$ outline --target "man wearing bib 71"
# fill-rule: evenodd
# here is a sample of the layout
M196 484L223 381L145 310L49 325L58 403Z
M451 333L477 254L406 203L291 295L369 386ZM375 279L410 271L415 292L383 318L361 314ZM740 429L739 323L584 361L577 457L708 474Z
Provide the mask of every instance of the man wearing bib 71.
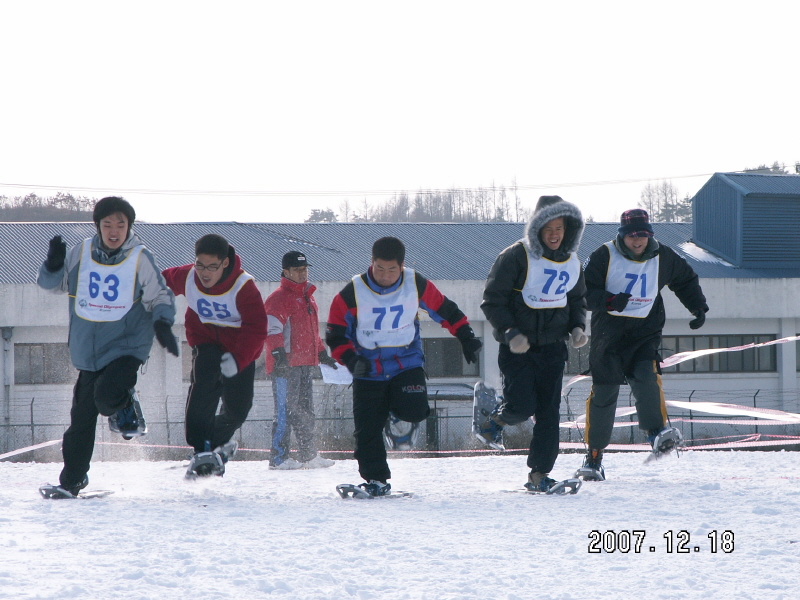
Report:
M645 430L656 457L667 453L683 441L678 429L666 426L666 407L661 383L659 351L666 313L660 291L666 284L695 318L689 323L690 329L699 329L704 323L708 307L696 274L686 261L668 247L656 241L647 212L640 208L623 212L616 239L605 244L592 253L585 268L588 308L592 311L591 324L592 340L589 359L593 385L586 406L585 440L589 448L583 465L575 474L587 480L605 480L605 473L602 464L603 450L610 441L620 385L627 381L635 398L640 430Z
M375 242L372 249L372 263L367 272L354 277L333 300L327 322L326 341L334 358L349 369L353 375L353 410L355 426L355 457L358 462L360 476L368 482L359 486L372 496L388 495L391 487L387 480L391 477L382 432L390 412L403 421L419 423L429 415L424 360L417 313L421 308L459 340L466 362L475 362L482 343L475 336L467 318L454 302L446 297L426 278L404 266L405 246L398 238L384 237Z
M57 497L74 497L87 485L98 414L109 416L109 427L127 439L146 433L144 419L135 392L138 368L149 358L154 333L161 345L174 355L178 355L177 341L171 331L175 313L174 299L159 272L153 256L132 230L136 212L128 202L118 197L106 197L96 203L92 214L98 233L67 251L66 244L58 234L51 239L47 259L40 268L37 282L40 287L58 292L68 292L70 297L69 346L71 359L79 374L74 390L69 427L64 435L62 447L64 462Z
M576 253L584 230L584 221L579 208L557 196L541 196L522 238L499 254L487 278L481 307L494 330L494 336L500 343L498 362L503 382L503 402L498 405L479 434L488 443L501 443L502 426L519 424L533 415L535 420L527 463L531 470L525 485L531 491L548 492L556 482L548 476L559 454L559 413L563 372L568 356L565 340L569 338L573 347L578 348L586 344L586 290L580 262Z
M262 297L255 284L254 278L242 269L240 259L231 245L219 234L207 234L195 243L196 262L192 264L166 269L163 274L170 288L178 295L186 296L188 306L185 317L186 338L193 354L190 389L186 406L185 429L187 443L195 450L185 477L191 479L199 476L224 475L226 462L235 455L238 445L232 436L246 419L252 406L254 391L255 361L262 352L267 334L267 320ZM222 410L216 414L221 400Z

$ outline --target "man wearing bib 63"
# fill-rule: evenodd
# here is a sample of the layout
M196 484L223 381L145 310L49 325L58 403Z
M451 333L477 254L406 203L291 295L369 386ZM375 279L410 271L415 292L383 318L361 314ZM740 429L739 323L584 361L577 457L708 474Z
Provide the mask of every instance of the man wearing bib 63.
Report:
M503 401L490 416L482 431L475 431L488 442L502 445L502 426L518 424L534 415L535 421L527 464L531 470L525 486L532 491L548 492L556 482L548 476L559 454L559 413L563 371L568 356L565 340L569 338L573 347L578 348L586 344L586 288L577 251L584 228L584 221L579 208L557 196L541 196L525 230L523 239L503 250L495 261L486 283L481 307L494 330L494 336L500 343L498 361L503 381Z
M194 448L194 453L185 477L192 479L198 476L224 475L226 462L237 452L238 443L230 438L246 419L252 406L254 391L255 361L262 352L267 334L267 320L262 297L255 284L254 278L242 269L239 257L223 236L209 234L200 238L195 245L196 262L192 264L167 269L162 272L173 293L186 296L188 306L185 317L186 336L193 353L191 381L186 408L185 429L187 443ZM216 414L221 399L222 405L220 413Z
M467 318L454 302L446 297L428 280L413 270L404 267L405 246L398 238L384 237L375 242L372 249L372 264L366 273L355 276L333 300L327 324L326 341L334 358L349 369L353 375L353 410L355 426L355 453L361 477L367 481L359 487L372 496L387 495L392 487L387 482L391 476L382 432L390 412L403 421L419 423L429 415L423 355L417 312L422 309L460 341L466 362L475 362L482 344L474 335Z
M627 381L636 400L635 405L640 428L646 432L655 457L666 454L683 441L679 429L667 426L666 407L661 383L659 351L666 313L660 291L666 284L695 318L689 323L690 329L699 329L704 323L708 307L696 274L686 261L668 247L656 241L647 212L640 208L623 212L616 239L605 244L592 253L585 268L588 307L592 311L591 324L592 340L589 359L593 385L586 406L585 440L589 448L583 465L575 474L587 480L605 480L605 473L602 464L603 450L610 441L620 385Z
M72 363L80 371L74 390L69 429L65 432L62 447L64 464L56 497L73 497L88 484L88 472L93 451L97 418L101 414L109 417L109 426L127 439L147 432L135 390L138 368L148 360L154 334L161 345L174 355L178 355L177 341L171 331L175 313L174 298L160 274L153 257L133 231L135 211L127 201L118 197L105 197L95 204L93 215L98 234L67 251L66 244L58 234L51 239L47 259L40 269L37 282L40 287L58 292L68 292L70 299L69 349Z

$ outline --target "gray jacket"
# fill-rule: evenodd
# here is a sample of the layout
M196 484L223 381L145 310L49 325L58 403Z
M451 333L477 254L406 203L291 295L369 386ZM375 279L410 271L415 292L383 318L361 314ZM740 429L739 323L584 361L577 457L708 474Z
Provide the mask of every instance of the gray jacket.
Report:
M76 315L74 308L81 256L81 243L69 250L62 270L50 273L43 264L40 268L37 281L39 286L57 293L69 293L70 326L69 331L69 346L72 363L78 370L99 371L112 361L123 356L132 356L144 362L148 359L154 336L153 320L163 320L172 325L175 317L175 305L174 296L167 286L151 252L144 248L138 262L134 294L135 302L125 316L118 321L100 322L86 320ZM132 230L119 252L111 256L100 247L100 237L96 234L92 239L92 258L99 263L109 265L118 263L125 259L133 248L144 245Z

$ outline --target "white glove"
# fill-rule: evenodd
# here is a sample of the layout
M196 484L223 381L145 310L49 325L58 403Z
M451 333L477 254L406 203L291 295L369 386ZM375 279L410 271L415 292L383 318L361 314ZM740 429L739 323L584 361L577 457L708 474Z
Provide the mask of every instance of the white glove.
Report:
M227 352L222 355L220 364L221 368L222 375L227 378L230 378L234 376L238 373L238 367L234 357L230 352Z
M513 337L509 342L509 346L512 353L518 354L522 354L526 352L530 349L530 345L528 339L526 335L520 333Z
M571 333L571 344L573 348L580 348L587 344L589 337L585 334L584 330L579 327L575 327Z

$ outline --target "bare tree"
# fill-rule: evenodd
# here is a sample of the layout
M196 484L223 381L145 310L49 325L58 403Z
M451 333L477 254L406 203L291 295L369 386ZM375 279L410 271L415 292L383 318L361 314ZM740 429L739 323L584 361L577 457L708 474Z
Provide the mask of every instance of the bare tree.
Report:
M351 207L349 199L345 198L339 205L339 215L342 222L350 222L352 213Z
M691 219L691 199L688 195L681 199L678 188L670 181L664 180L657 183L649 182L641 192L638 206L648 212L651 221L670 222L686 221Z

